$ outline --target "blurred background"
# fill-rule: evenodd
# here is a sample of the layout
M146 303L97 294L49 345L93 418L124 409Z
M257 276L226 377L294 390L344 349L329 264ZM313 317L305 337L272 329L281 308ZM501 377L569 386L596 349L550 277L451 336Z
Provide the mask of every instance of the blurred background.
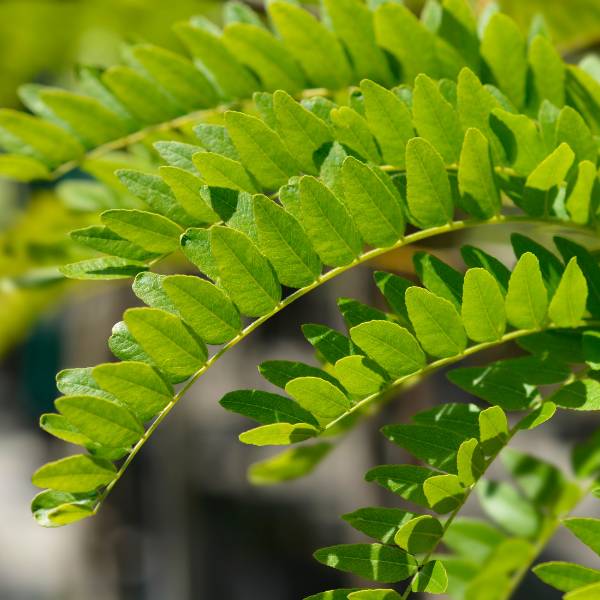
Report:
M156 599L295 600L324 589L354 585L352 580L311 560L316 547L361 539L336 516L366 505L394 506L394 497L363 481L363 473L374 465L405 460L378 432L379 427L441 401L466 400L440 373L410 391L352 433L310 477L278 487L254 486L247 482L247 467L270 454L236 442L246 423L221 409L216 401L229 390L265 385L255 367L261 361L274 358L314 361L310 347L303 340L298 326L313 320L342 328L334 299L347 295L382 308L371 277L374 266L412 277L411 255L406 251L385 256L381 263L352 271L289 307L218 363L167 420L133 464L97 517L63 529L43 530L30 518L29 501L35 492L29 476L42 462L64 456L66 447L37 429L38 415L53 409L55 373L61 368L91 365L111 359L105 340L126 307L138 304L127 283L67 284L44 280L45 268L79 259L78 250L67 239L68 230L88 224L92 218L82 207L76 188L52 184L18 185L0 180L0 277L15 277L20 286L0 285L0 600L111 600ZM21 83L32 82L72 87L77 63L107 66L118 61L121 43L128 40L145 40L178 49L170 24L198 13L219 20L219 2L192 0L17 0L0 2L0 106L22 108L16 90ZM533 16L542 13L563 55L574 60L600 43L600 0L503 0L502 5L527 30ZM529 435L527 450L564 467L569 460L565 448L600 425L563 417ZM456 249L462 243L475 243L510 263L509 232L498 227L481 240L471 234L441 238L429 250L462 269ZM545 552L544 559L591 560L581 545L559 534ZM550 589L529 576L517 595L521 600L554 598ZM504 348L496 354L477 357L477 363L512 354L515 348ZM582 506L581 513L591 517L594 506ZM543 242L536 231L523 230Z

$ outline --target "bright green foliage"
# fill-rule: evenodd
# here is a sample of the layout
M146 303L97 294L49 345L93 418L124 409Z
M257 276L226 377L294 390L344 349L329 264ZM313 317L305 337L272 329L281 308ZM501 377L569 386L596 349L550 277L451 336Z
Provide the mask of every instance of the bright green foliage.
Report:
M519 260L510 278L506 300L506 312L509 323L516 327L524 329L535 329L541 327L545 317L548 303L546 291L539 266L539 261L532 253L526 252Z
M427 553L433 550L443 535L443 527L439 520L429 515L423 515L414 518L400 527L394 538L394 542L400 547L412 554L416 554Z
M415 558L401 549L379 544L356 544L352 545L336 546L321 549L314 554L316 559L326 565L383 583L390 583L404 580L415 573L417 566Z
M485 342L497 340L504 334L506 327L506 320L503 297L499 285L489 272L481 268L473 268L468 271L465 277L463 291L462 318L468 337L477 342Z
M94 514L131 459L189 386L231 347L299 297L350 268L385 252L435 235L487 222L543 221L594 233L597 227L598 83L580 67L565 66L549 41L537 34L527 43L509 17L496 13L478 25L465 1L429 2L420 20L401 3L324 0L322 22L295 2L268 2L268 24L246 6L226 4L223 30L199 17L176 28L194 61L146 44L128 47L124 64L101 72L82 69L85 94L28 86L21 95L37 118L10 111L0 112L0 143L10 154L1 156L0 172L20 179L49 178L79 165L120 191L102 208L101 223L75 231L72 238L105 256L62 267L66 276L84 279L136 278L132 290L147 307L128 310L111 335L108 346L121 362L65 371L58 376L57 414L43 415L41 425L48 433L89 451L42 467L34 476L34 484L50 488L33 499L33 515L43 526L63 525ZM317 594L313 599L405 599L410 592L447 593L454 599L481 598L488 589L506 598L552 519L564 517L581 494L578 484L536 458L505 451L504 463L514 483L483 480L489 466L515 434L539 426L563 409L600 410L596 320L600 315L600 269L594 247L556 238L560 257L531 239L516 233L511 239L517 262L513 271L481 248L463 247L466 272L425 253L414 254L415 271L423 287L388 272L374 276L391 313L345 297L337 302L348 333L311 323L302 330L324 368L280 359L261 364L260 373L284 392L230 391L221 406L258 423L239 438L256 446L299 444L250 467L250 480L263 485L298 478L312 472L334 447L334 440L407 385L436 370L511 339L519 340L526 355L450 371L450 380L485 404L442 404L382 429L387 438L424 464L377 466L366 477L410 504L395 509L357 508L344 519L377 543L328 547L315 553L319 562L379 583L406 582L404 596L387 589L345 589ZM112 176L113 163L102 163L103 144L117 149L144 138L154 126L178 130L153 146L163 165L154 175L143 161ZM577 597L593 597L598 581L593 570L563 565L538 568L541 578ZM156 262L179 251L200 273L163 276L150 271ZM480 521L462 522L456 515L476 488L482 507L504 531ZM600 463L593 440L574 451L574 472L596 476ZM568 520L566 525L594 549L595 522ZM223 345L209 356L207 345ZM506 411L521 412L509 422ZM171 385L186 382L176 394Z

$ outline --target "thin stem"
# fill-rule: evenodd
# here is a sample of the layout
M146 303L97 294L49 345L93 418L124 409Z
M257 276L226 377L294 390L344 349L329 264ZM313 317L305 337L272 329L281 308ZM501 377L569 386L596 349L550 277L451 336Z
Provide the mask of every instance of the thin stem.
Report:
M428 562L443 540L449 528L464 506L478 483L487 471L503 449L507 447L510 442L519 430L519 420L509 431L506 439L503 445L492 455L486 460L483 471L480 476L467 490L460 503L451 513L444 523L443 527L442 534L434 546L420 562L419 568L422 568ZM407 600L412 591L412 586L419 572L419 570L411 579L406 588L401 596L401 600ZM531 408L531 412L537 409L541 404L541 402Z
M182 388L158 415L133 448L118 470L114 479L108 484L99 497L93 513L96 513L102 503L123 475L137 454L174 407L200 377L204 375L213 364L265 322L306 294L358 265L365 264L374 258L389 252L422 240L446 233L482 226L509 223L549 224L547 220L518 215L499 215L487 220L463 220L451 222L441 226L415 232L402 238L390 247L373 249L360 254L356 259L347 265L334 268L319 276L313 283L296 291L278 303L272 311L256 319L212 356L202 367L195 372ZM422 375L463 358L478 351L533 332L518 331L507 334L498 342L492 342L470 347L458 356L440 360L427 366L421 373ZM356 404L350 409L351 413L374 401L375 397L380 398L378 394L364 399ZM411 376L396 381L385 392L390 393ZM350 413L346 413L325 427L329 429ZM569 223L569 227L573 226L587 232L592 231L587 227ZM556 225L565 226L564 222L556 220Z
M223 113L229 110L243 108L250 100L246 99L227 103L223 103L215 107L199 110L162 122L145 127L132 133L110 141L89 151L82 156L64 163L50 173L49 178L56 179L78 167L87 160L100 157L110 152L121 149L142 141L150 135L159 132L165 132L177 129L209 117ZM333 92L324 88L305 89L297 95L297 99L306 99L314 97L329 97Z

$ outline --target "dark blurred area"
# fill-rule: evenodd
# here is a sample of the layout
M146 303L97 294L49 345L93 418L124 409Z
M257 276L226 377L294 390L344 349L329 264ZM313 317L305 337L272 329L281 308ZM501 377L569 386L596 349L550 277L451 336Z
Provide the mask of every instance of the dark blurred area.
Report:
M28 478L42 462L63 456L71 449L47 435L36 426L40 414L51 410L57 394L53 376L61 368L87 366L112 359L105 342L124 309L139 303L126 284L97 283L80 287L73 293L56 292L57 303L47 298L54 292L45 290L44 297L0 295L0 588L0 600L296 600L325 589L363 584L314 562L311 554L320 546L363 540L338 516L364 506L399 506L398 499L363 480L364 473L375 465L409 460L377 431L383 424L399 422L423 408L443 402L470 400L440 373L417 385L351 433L309 478L273 487L251 485L247 479L247 466L273 453L240 444L236 437L248 424L223 410L217 402L225 392L240 388L266 387L255 366L261 361L277 358L316 363L310 346L303 340L299 325L313 321L343 328L334 300L345 295L382 308L383 303L372 281L373 266L413 277L411 255L421 247L384 256L379 264L355 269L292 305L235 348L194 387L138 456L97 517L63 529L41 529L30 516L29 501L36 491ZM122 39L146 39L159 44L177 47L168 25L193 14L215 15L219 2L141 0L0 1L0 106L20 106L14 90L27 80L70 87L76 62L106 65L117 62ZM47 249L59 247L71 227L69 211L56 202L51 188L27 188L0 182L0 237L6 244L12 228L24 218L56 220L53 244L41 244L42 264L56 264L57 256L48 255ZM546 11L565 53L594 45L600 36L600 2L504 1L524 25L535 11ZM580 416L559 418L529 434L526 445L517 437L514 445L567 469L568 447L600 425ZM440 238L437 246L426 248L462 270L457 248L463 243L476 244L511 264L509 230L501 225L481 238L470 232ZM585 548L563 532L558 534L544 553L543 560L573 560L594 566ZM519 600L551 600L561 596L529 575L515 597ZM475 357L473 365L519 352L515 346ZM29 265L17 252L15 260L0 266L11 272ZM555 231L543 236L531 229L523 231L544 244ZM600 512L591 502L579 508L586 517ZM23 217L22 209L36 203L34 217ZM475 500L466 512L481 514ZM35 248L35 228L28 249Z

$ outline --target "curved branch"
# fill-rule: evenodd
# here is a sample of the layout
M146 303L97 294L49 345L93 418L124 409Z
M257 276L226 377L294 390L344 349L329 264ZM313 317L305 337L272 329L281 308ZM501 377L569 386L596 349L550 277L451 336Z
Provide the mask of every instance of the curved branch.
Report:
M303 296L354 267L366 263L376 257L416 242L450 232L464 230L482 225L494 225L517 222L534 224L541 223L548 224L548 219L539 219L523 216L508 216L500 215L486 221L476 220L455 221L439 227L422 230L406 236L389 248L377 248L363 253L348 265L332 269L323 274L311 284L296 291L278 303L274 309L251 323L217 352L199 369L192 376L155 419L135 445L117 472L116 476L107 486L99 497L94 507L93 514L97 513L102 503L123 475L135 457L165 418L193 385L200 378L225 354L248 336L261 325ZM518 330L506 334L499 341L480 344L468 348L460 355L435 361L420 372L421 376L482 350L496 346L507 341L531 334L535 330ZM363 407L373 403L383 395L379 393L368 397L357 403L346 413L328 425L325 429L329 429L343 418ZM395 381L384 391L387 395L411 378L414 374ZM583 226L576 226L580 230L592 233L590 228ZM555 225L564 226L564 222L556 220Z

